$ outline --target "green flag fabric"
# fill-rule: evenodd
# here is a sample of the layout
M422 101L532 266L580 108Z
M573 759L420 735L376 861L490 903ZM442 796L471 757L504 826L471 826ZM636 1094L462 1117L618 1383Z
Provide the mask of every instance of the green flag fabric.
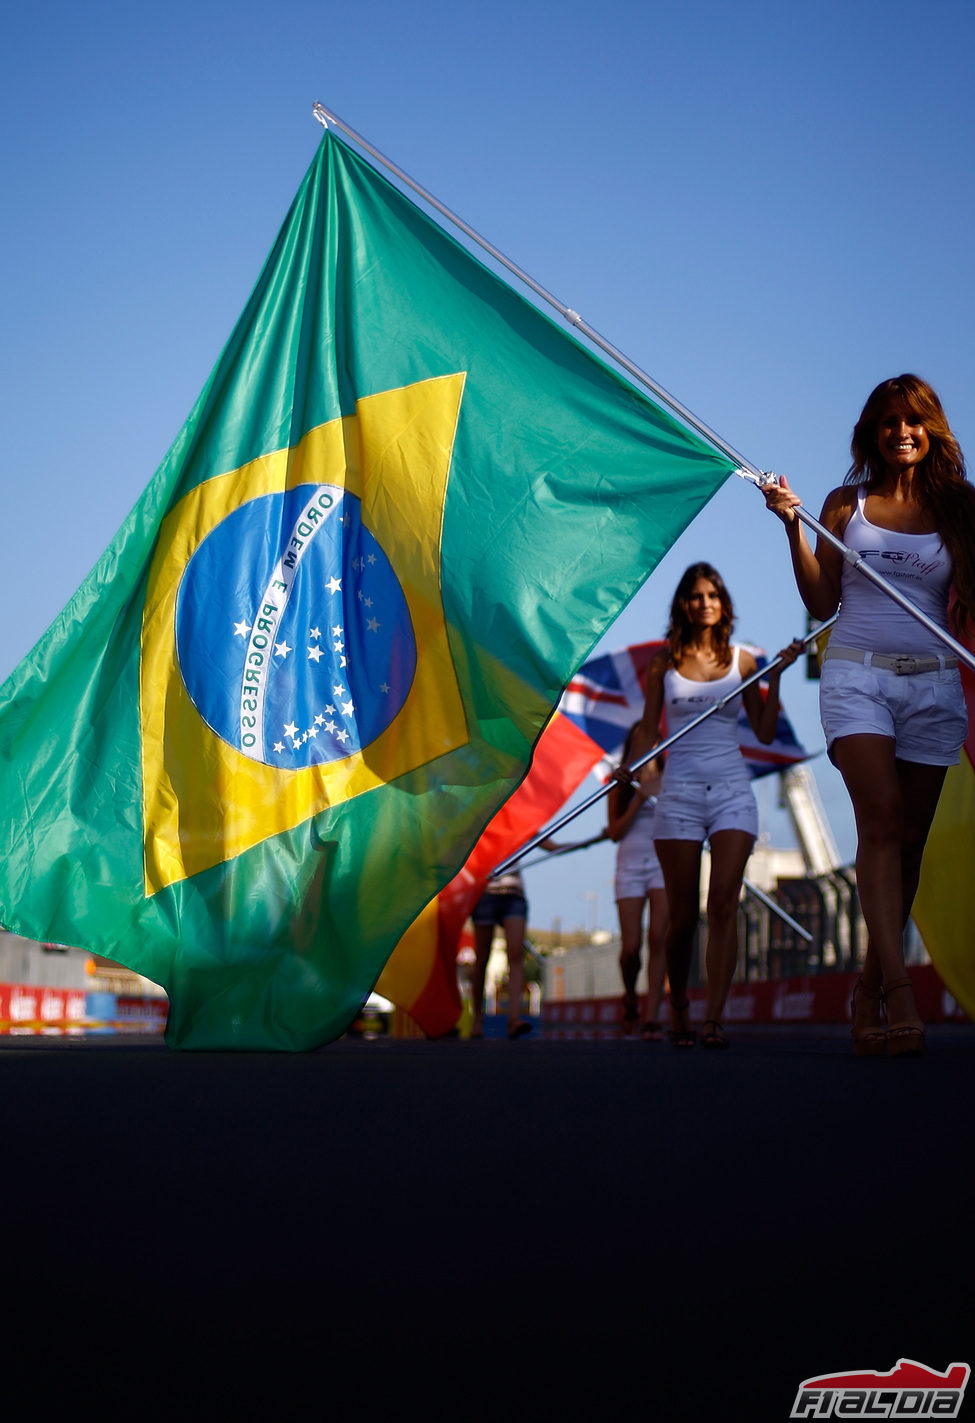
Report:
M172 1047L311 1050L344 1032L404 930L462 864L486 823L519 782L562 687L682 530L734 466L629 385L473 257L341 141L326 132L247 305L183 429L116 539L64 611L0 690L0 801L3 811L0 923L26 936L84 947L125 964L163 986L170 1000L166 1039Z

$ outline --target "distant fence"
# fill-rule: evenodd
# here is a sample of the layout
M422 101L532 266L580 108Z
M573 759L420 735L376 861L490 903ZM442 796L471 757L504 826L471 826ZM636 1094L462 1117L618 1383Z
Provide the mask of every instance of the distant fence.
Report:
M867 937L856 886L855 872L851 866L814 877L779 879L774 895L785 911L813 937L808 943L775 913L746 892L739 909L739 964L736 980L751 981L856 969L865 957ZM698 932L698 951L695 957L696 982L704 982L703 954L706 929L702 923Z

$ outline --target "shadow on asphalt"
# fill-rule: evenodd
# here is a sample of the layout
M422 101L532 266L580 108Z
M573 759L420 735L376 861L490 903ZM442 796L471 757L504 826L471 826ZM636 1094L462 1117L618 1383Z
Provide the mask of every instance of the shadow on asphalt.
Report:
M294 1384L349 1371L353 1359L431 1371L462 1364L474 1384L489 1367L500 1411L516 1379L525 1418L530 1395L561 1412L592 1386L600 1419L629 1406L650 1417L787 1419L800 1381L819 1373L890 1369L903 1356L942 1370L954 1361L974 1362L967 1294L975 1263L970 1222L970 1105L975 1089L975 1027L932 1027L920 1061L854 1060L846 1029L733 1028L727 1054L631 1041L342 1041L311 1055L175 1054L153 1039L0 1040L0 1120L5 1148L3 1270L18 1307L7 1344L62 1356L90 1337L111 1339L118 1358L161 1351L171 1371L204 1365L238 1379L273 1365Z

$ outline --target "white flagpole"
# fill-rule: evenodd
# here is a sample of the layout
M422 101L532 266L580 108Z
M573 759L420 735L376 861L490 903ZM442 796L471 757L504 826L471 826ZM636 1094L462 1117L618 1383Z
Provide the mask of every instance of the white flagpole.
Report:
M745 689L767 677L770 671L779 665L781 658L776 657L743 681L739 686L717 701L679 730L633 762L629 769L634 772L658 758L677 741L743 693ZM493 869L492 877L505 873L542 842L606 796L616 783L612 779L528 842L515 854ZM806 647L834 624L838 613L805 635L800 641Z
M563 855L587 848L602 842L608 837L604 830L603 832L584 841L562 846L555 850L546 852L521 867L524 870L548 862Z
M313 105L313 116L325 129L332 123L410 188L558 312L566 320L707 440L739 465L735 473L760 487L777 482L777 477L756 467L586 322L577 312L557 299L477 232L325 106L318 102ZM796 516L836 549L847 562L924 626L955 654L969 669L975 672L975 656L949 633L939 627L909 599L867 564L860 556L798 504L795 508Z
M356 144L382 164L438 212L475 242L560 314L564 319L581 332L699 433L746 470L756 475L760 473L718 435L585 321L580 314L554 296L474 229L322 104L317 102L313 106L313 117L326 128L332 123L353 139Z
M807 942L813 943L813 935L789 915L766 893L747 879L743 879L743 888L773 912L795 932Z

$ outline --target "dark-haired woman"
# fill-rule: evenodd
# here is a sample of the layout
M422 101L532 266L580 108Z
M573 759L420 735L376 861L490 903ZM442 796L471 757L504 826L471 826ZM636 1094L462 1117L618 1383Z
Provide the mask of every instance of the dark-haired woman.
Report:
M757 805L737 739L738 701L737 697L671 746L656 807L654 843L663 872L669 911L666 958L670 989L670 1039L678 1047L692 1046L695 1040L690 1023L687 985L692 949L700 911L700 863L704 841L710 845L706 960L707 996L701 1046L719 1050L728 1047L722 1024L724 1007L737 962L737 911L745 868L758 831ZM734 621L733 603L721 576L709 563L696 563L686 570L673 597L666 646L652 658L648 667L644 713L633 747L634 760L659 741L661 716L665 713L668 737L733 692L757 670L753 655L730 642ZM755 682L741 694L754 735L766 745L774 738L779 713L778 687L781 671L796 659L802 644L794 642L778 656L783 660L769 673L767 698ZM626 776L625 764L616 775Z
M917 889L923 850L948 766L956 763L967 732L966 713L957 662L938 637L844 561L840 552L820 538L813 552L793 511L800 500L784 480L764 491L768 505L786 525L799 593L813 617L826 618L841 607L825 657L820 688L820 706L829 755L846 783L857 819L857 888L868 932L868 949L852 1003L854 1050L860 1055L919 1055L925 1039L903 953L903 933ZM827 495L820 522L913 601L939 628L949 627L949 589L955 588L950 624L961 630L975 611L975 491L967 481L963 456L934 390L918 376L907 374L882 382L868 397L850 442L853 460L844 485Z

